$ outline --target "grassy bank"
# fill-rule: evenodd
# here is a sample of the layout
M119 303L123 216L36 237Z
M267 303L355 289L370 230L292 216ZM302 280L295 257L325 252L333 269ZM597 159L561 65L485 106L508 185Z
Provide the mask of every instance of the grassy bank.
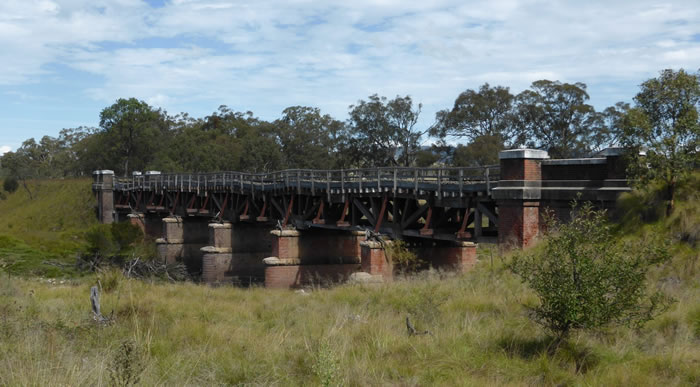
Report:
M640 331L619 328L596 334L577 334L569 344L550 354L548 338L528 319L522 305L536 302L531 293L497 263L495 270L482 262L476 270L464 276L441 278L433 274L380 286L352 285L302 293L261 289L213 288L191 284L153 284L135 280L103 279L110 291L102 294L103 313L114 316L114 323L103 327L90 319L89 291L92 280L84 277L77 284L4 278L0 287L0 385L109 385L118 375L135 375L146 385L196 384L200 385L245 383L291 385L323 384L364 385L394 384L407 385L475 385L490 384L697 385L700 381L700 283L697 277L659 283L677 300L673 307ZM408 336L404 320L408 315L419 330L431 330L432 335Z
M0 201L0 268L7 272L18 275L32 275L54 277L72 276L76 274L72 267L75 262L75 254L85 244L81 234L97 223L94 211L95 199L91 191L91 179L66 179L64 180L51 180L31 181L27 183L32 196L21 186L15 193L5 193L5 199Z

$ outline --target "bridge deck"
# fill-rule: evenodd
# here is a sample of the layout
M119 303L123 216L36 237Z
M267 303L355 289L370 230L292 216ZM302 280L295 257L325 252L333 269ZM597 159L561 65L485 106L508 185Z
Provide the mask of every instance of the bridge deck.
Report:
M448 196L460 196L481 192L487 193L498 180L499 166L480 167L408 168L385 168L338 170L287 170L269 173L255 173L225 172L190 174L156 174L136 175L131 178L117 178L113 188L118 191L142 191L219 192L253 193L260 192L274 192L286 190L309 191L313 194L373 193L402 190L432 194L439 197Z

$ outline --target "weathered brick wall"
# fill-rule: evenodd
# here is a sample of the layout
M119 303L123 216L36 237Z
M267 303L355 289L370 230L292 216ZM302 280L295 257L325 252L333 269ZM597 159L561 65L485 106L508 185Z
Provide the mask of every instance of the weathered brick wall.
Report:
M323 285L346 281L352 273L359 271L361 265L357 264L325 264L321 265L301 265L267 266L265 269L265 287L270 288L295 288L307 285Z
M360 242L365 238L363 233L340 231L314 230L307 232L274 232L281 235L273 235L272 251L271 255L283 259L297 259L303 264L319 264L360 263Z
M499 234L499 243L505 246L522 247L528 246L534 241L537 236L539 231L540 219L539 202L509 201L499 202Z
M542 180L602 180L607 178L608 172L608 168L606 164L593 164L571 165L547 165L545 162L542 166Z
M273 254L274 237L270 233L268 227L252 224L232 224L228 223L220 224L209 224L209 245L204 250L202 258L202 281L206 283L228 282L233 281L245 283L256 283L264 281L265 267L263 259Z
M379 242L373 241L361 242L361 271L374 275L380 275L387 279L393 276L391 264L388 261L384 250Z
M476 252L477 248L476 244L468 242L461 242L456 244L424 247L418 248L415 252L420 259L428 261L432 267L448 270L455 270L459 272L465 272L469 270L476 264L477 256Z
M541 178L540 160L503 159L500 164L500 178L503 180L540 180Z

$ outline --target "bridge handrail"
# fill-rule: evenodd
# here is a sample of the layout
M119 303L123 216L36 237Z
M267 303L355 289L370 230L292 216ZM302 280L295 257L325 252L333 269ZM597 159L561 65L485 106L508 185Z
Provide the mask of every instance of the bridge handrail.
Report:
M435 185L436 191L441 191L443 186L451 186L458 185L460 193L464 185L482 182L487 184L487 190L491 189L490 184L499 180L499 165L488 165L477 167L390 167L320 170L310 169L288 169L279 171L255 173L230 171L195 173L176 173L135 175L130 178L115 178L114 189L126 190L148 189L152 190L177 189L184 191L197 191L207 189L228 187L254 191L280 187L300 189L303 184L306 189L309 185L312 191L336 188L344 189L354 185L361 190L365 188L381 188L392 187L396 189L400 185L405 188L407 183L414 189L426 184Z

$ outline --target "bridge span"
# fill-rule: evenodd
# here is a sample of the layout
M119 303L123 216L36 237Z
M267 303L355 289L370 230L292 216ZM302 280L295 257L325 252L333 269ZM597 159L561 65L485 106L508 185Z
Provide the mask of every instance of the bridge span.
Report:
M156 239L160 258L169 262L182 261L205 282L262 282L271 287L292 287L319 280L342 280L358 270L383 279L391 278L394 269L386 255L385 243L377 235L403 240L427 265L467 270L476 262L476 243L490 243L525 247L533 242L539 230L540 208L548 207L563 218L567 217L570 201L578 195L605 208L612 208L619 193L628 190L619 148L602 151L598 158L550 160L546 152L520 149L500 152L500 165L480 167L385 168L338 170L289 170L267 173L222 172L192 174L134 173L130 178L116 178L111 170L95 171L93 188L98 201L97 212L101 222L131 221Z

